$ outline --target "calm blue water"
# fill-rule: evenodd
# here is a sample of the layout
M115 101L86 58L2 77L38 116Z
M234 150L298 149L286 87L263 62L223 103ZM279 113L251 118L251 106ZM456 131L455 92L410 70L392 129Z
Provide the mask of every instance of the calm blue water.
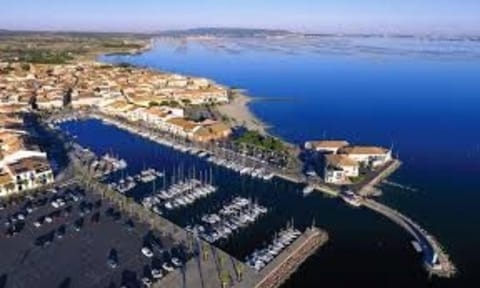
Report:
M425 287L430 285L441 287L468 287L480 282L480 278L476 276L480 262L479 234L480 213L476 210L480 199L478 188L480 169L480 42L432 42L409 39L396 40L331 38L318 40L272 40L232 39L219 42L177 41L160 41L153 50L139 56L108 56L101 60L113 62L125 61L157 69L207 77L220 83L246 89L254 97L285 97L285 101L254 101L250 107L262 120L273 125L271 132L297 143L314 138L344 138L352 142L393 146L405 164L391 180L417 188L417 193L386 187L382 200L398 208L419 221L441 240L459 267L461 273L457 279L446 281L429 280L420 271L406 237L386 222L373 215L367 215L363 222L358 215L336 225L321 221L336 213L331 209L316 222L333 228L331 245L312 258L286 286L311 287L327 283L334 287L347 287L355 283L375 287ZM330 200L291 204L309 206L312 211Z

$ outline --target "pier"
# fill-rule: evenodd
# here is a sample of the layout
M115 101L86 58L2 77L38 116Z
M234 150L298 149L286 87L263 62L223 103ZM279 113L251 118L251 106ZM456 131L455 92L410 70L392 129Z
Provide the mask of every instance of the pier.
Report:
M401 161L394 159L388 163L379 171L376 174L373 178L369 180L365 183L361 185L358 190L358 194L362 196L368 196L373 195L375 194L377 190L375 187L377 185L387 178L397 170L401 165Z
M273 288L281 286L298 268L307 258L313 254L323 245L328 241L328 234L324 231L314 227L310 227L301 236L288 247L277 257L251 279L240 283L234 287L243 288L251 287L260 288Z
M441 277L449 278L455 275L456 269L449 257L435 238L411 219L394 209L371 199L363 199L362 205L386 217L397 224L409 233L419 244L421 248L423 263L428 272L432 275L435 275Z

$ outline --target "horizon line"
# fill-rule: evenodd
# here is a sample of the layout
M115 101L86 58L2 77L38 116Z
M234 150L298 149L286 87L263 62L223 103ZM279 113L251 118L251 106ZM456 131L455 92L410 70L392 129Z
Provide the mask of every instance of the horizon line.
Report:
M480 37L480 32L458 32L436 31L427 32L423 31L413 32L396 32L392 31L386 32L375 31L369 32L330 32L326 31L320 32L306 32L291 30L293 29L275 28L245 27L232 26L193 26L188 28L170 29L161 29L153 31L125 30L105 30L75 29L37 29L33 28L29 29L18 29L0 28L0 33L4 32L21 33L76 33L80 34L85 33L112 34L125 34L148 35L152 35L170 32L183 32L200 29L219 29L232 30L236 29L241 30L246 30L281 31L294 35L302 35L306 36L310 35L327 36L381 36L385 37L406 36L428 36L471 37Z

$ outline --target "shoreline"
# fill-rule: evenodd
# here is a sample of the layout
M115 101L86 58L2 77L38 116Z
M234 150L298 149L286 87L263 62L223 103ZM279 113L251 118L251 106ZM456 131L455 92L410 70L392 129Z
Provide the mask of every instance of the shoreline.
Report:
M267 130L272 127L259 119L259 117L254 114L248 105L253 101L252 97L247 95L244 91L237 89L232 89L232 99L229 103L220 105L216 107L219 113L227 117L229 122L234 125L243 126L248 129L256 131L263 135L267 135L268 134Z
M226 117L231 124L245 127L249 130L253 130L258 132L263 135L270 135L267 131L271 126L262 121L258 116L253 113L249 106L249 105L254 99L246 94L246 90L242 89L234 89L226 85L217 83L214 79L206 78L207 79L226 89L231 91L232 95L232 99L229 103L225 104L216 105L215 108L221 115ZM145 43L144 47L130 51L103 53L97 55L95 62L103 64L112 64L98 59L98 57L105 56L113 56L117 55L121 56L128 55L140 55L150 51L156 46L152 44L155 38L151 38L149 42ZM174 73L157 69L153 69L161 73ZM136 68L142 68L135 65Z

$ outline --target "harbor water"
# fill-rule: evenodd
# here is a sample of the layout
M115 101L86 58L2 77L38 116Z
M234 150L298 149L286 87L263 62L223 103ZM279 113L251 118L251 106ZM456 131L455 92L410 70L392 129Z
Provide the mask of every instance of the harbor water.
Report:
M187 211L167 215L182 224L212 208L232 193L251 196L272 209L259 222L220 246L240 258L267 241L273 232L292 218L299 225L308 225L315 219L316 224L329 232L331 241L301 267L284 286L289 287L318 287L322 285L349 287L356 285L376 287L475 287L480 281L476 273L480 258L478 225L480 217L476 207L480 199L477 187L480 168L480 135L477 131L480 120L480 60L480 44L477 40L451 41L417 38L379 38L325 37L314 39L239 39L196 41L159 40L151 51L135 56L104 56L100 60L114 63L125 62L156 69L211 78L222 84L245 89L255 100L249 106L262 120L272 125L271 132L299 145L307 139L324 138L340 138L361 144L375 144L392 147L405 164L389 181L413 188L404 190L398 185L384 185L380 200L407 214L426 228L443 244L460 271L456 278L448 280L430 279L423 270L418 256L410 243L411 238L398 227L370 211L350 208L337 200L314 194L304 199L298 186L277 180L270 183L245 178L221 169L215 169L215 178L221 188L218 194ZM95 122L80 122L67 125L69 129L78 129L79 142L86 141L98 149L124 149L140 169L145 161L153 161L170 169L182 162L187 166L209 167L206 163L144 141L139 138ZM102 132L113 136L103 140L94 136L95 129L108 129ZM97 143L112 140L110 145ZM153 146L150 151L142 145Z

